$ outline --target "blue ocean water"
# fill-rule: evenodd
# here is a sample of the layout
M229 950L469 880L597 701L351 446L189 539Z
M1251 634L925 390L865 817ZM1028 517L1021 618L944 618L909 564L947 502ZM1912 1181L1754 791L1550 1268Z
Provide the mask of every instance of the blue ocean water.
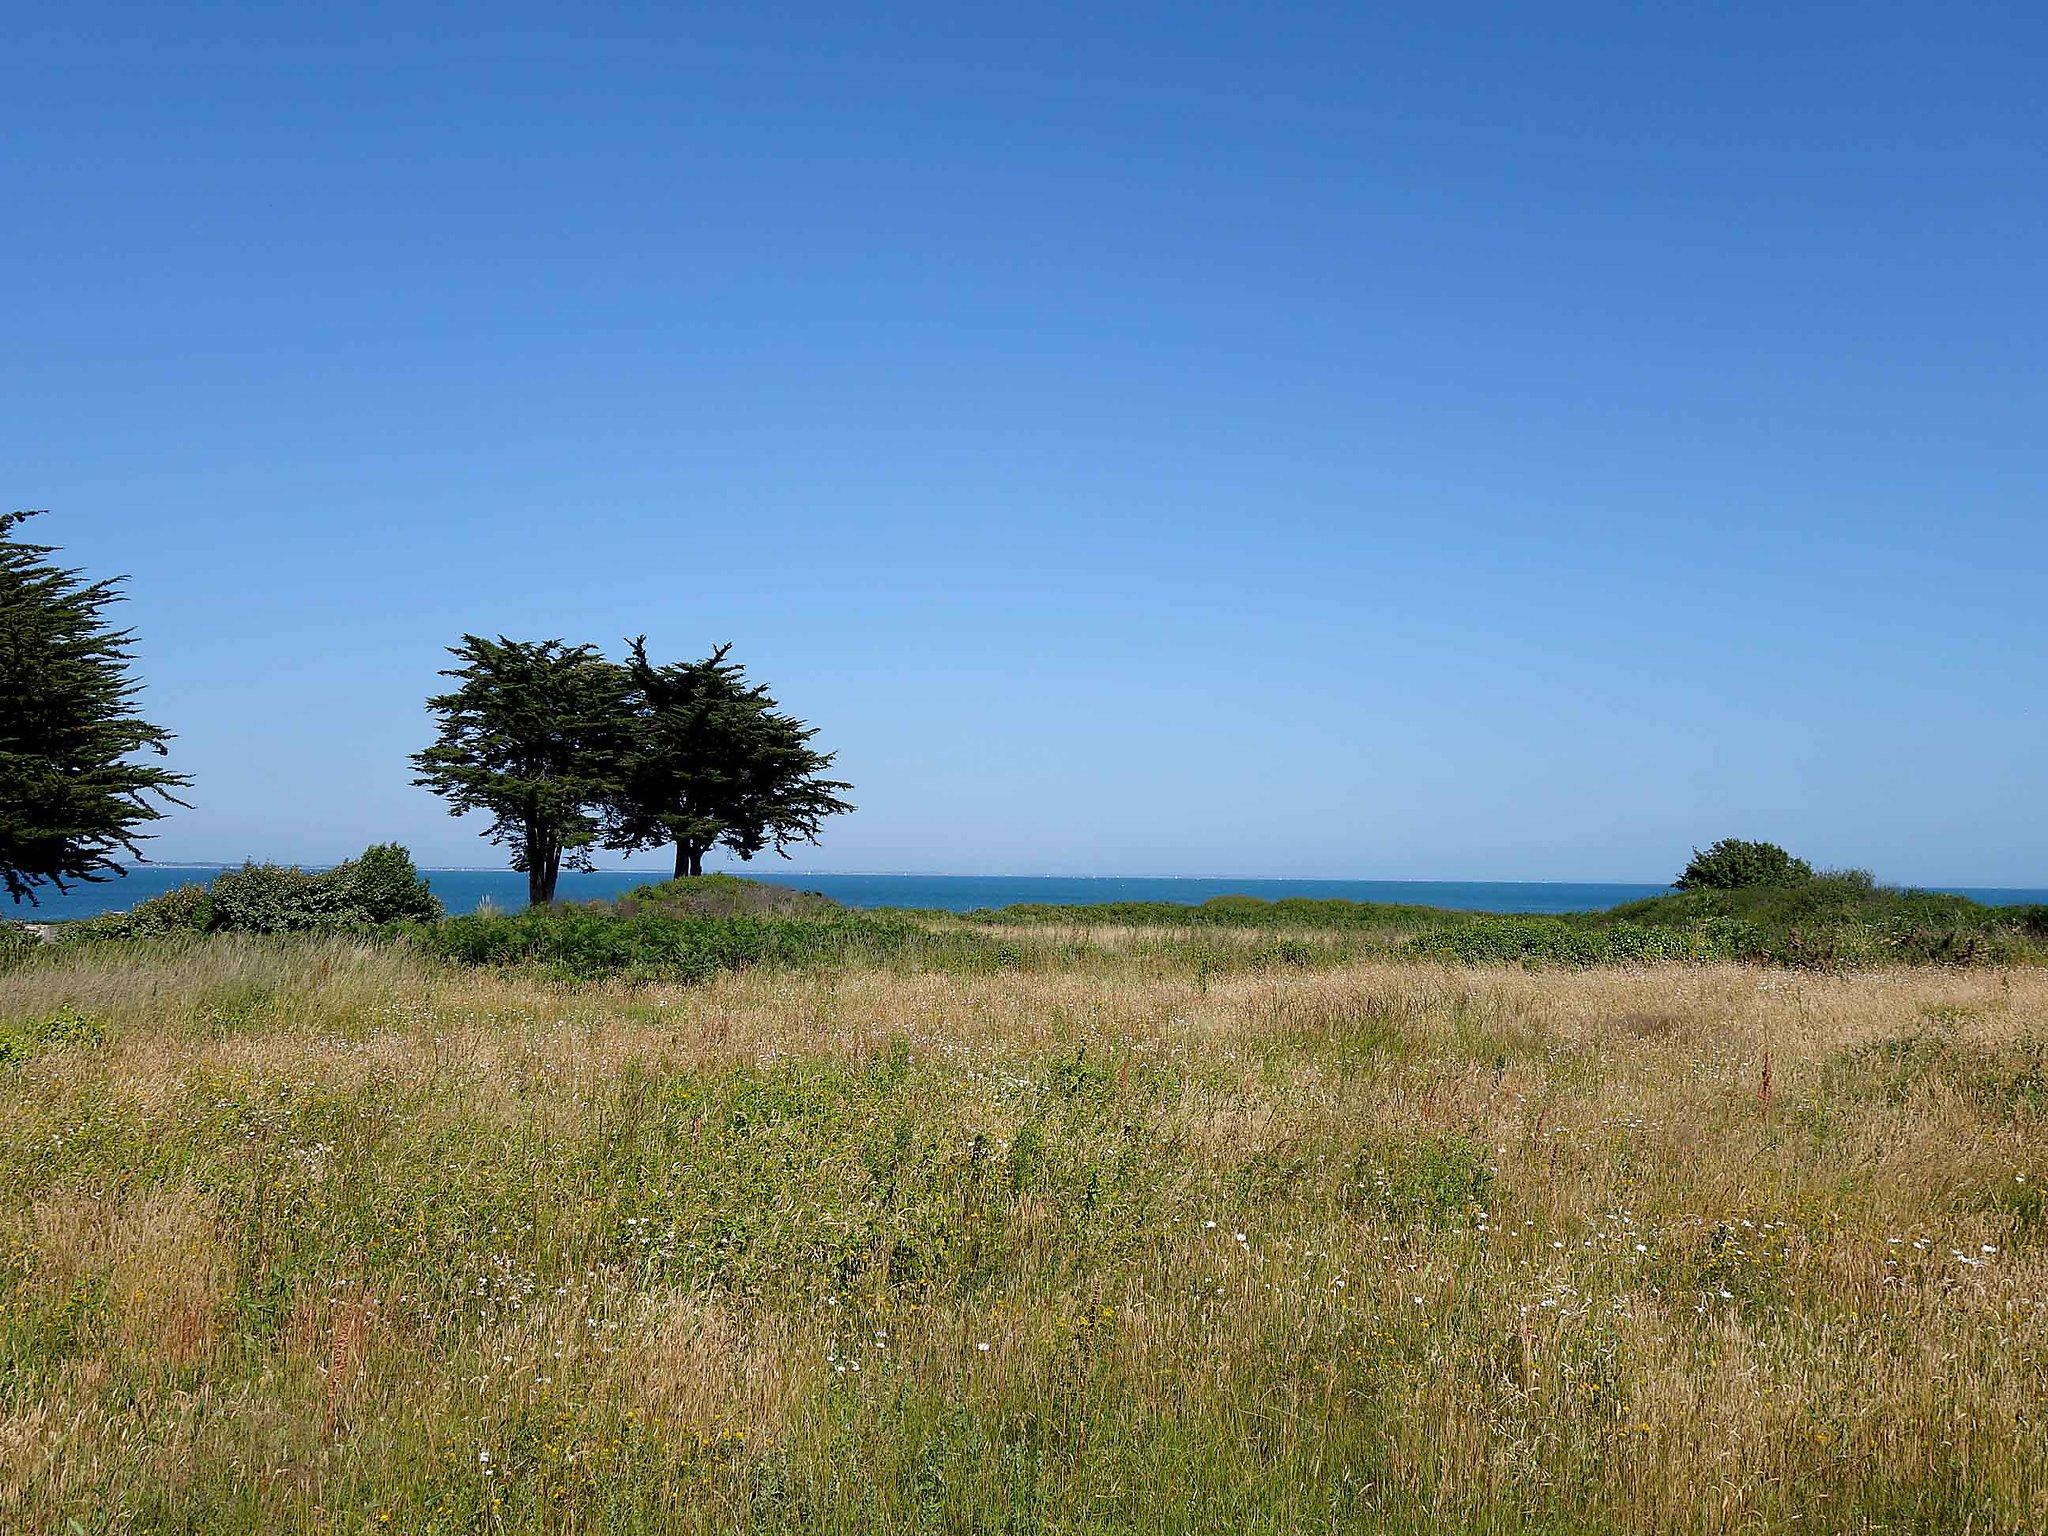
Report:
M1026 903L1085 905L1126 901L1198 903L1220 895L1327 898L1426 905L1472 911L1546 913L1599 909L1662 893L1669 887L1626 883L1398 881L874 874L786 874L764 869L748 876L823 894L851 907L899 907L961 911ZM221 871L218 866L141 866L119 880L43 894L40 907L0 908L0 914L35 920L79 918L122 909L181 884L205 882ZM525 877L508 870L427 870L425 878L450 912L471 912L486 900L503 911L525 906ZM557 896L572 901L610 898L665 876L660 870L563 873ZM1990 904L2048 903L2048 889L1945 888Z

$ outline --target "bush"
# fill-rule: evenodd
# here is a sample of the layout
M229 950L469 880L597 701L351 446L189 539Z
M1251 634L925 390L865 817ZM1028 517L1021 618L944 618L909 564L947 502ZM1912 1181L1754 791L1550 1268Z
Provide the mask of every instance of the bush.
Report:
M213 931L271 934L345 926L349 920L343 888L325 875L272 864L245 863L241 868L222 872L208 888L213 910Z
M389 923L440 918L443 909L419 875L407 849L395 843L370 846L362 855L326 871L311 873L295 868L250 864L218 876L210 887L214 931L269 933L375 926Z
M2013 929L2031 938L2048 938L2048 904L2032 904L2007 909Z
M130 937L159 937L182 933L204 933L212 926L214 904L205 886L187 884L142 902L125 914L117 914L125 923Z
M1695 849L1690 863L1674 883L1680 891L1744 889L1751 887L1780 887L1800 884L1815 878L1812 867L1775 844L1724 838L1704 852Z
M357 931L392 923L438 919L443 909L419 875L407 850L398 844L374 845L356 858L326 871L310 872L294 867L252 863L220 873L208 886L185 885L138 904L128 911L63 925L57 932L63 941L140 940L229 932L272 934L311 931Z
M1466 1221L1486 1202L1494 1177L1483 1144L1466 1135L1444 1134L1368 1150L1360 1157L1357 1188L1384 1219L1401 1227L1431 1230Z
M407 849L396 842L371 846L358 857L327 872L323 877L342 892L346 908L371 924L434 920L443 916L443 907L417 869Z
M113 940L157 939L176 936L204 934L211 929L213 918L212 901L206 886L184 885L137 904L132 909L59 925L54 932L59 943L74 943Z

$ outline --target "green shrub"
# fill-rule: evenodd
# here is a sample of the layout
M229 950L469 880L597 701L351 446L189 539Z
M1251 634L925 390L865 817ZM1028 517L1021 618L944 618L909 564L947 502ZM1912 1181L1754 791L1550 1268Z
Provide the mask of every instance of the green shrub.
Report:
M57 932L61 941L146 940L224 932L274 934L320 930L357 931L398 922L431 920L440 917L443 909L419 875L407 850L398 844L374 845L356 858L326 871L310 872L294 867L252 863L220 873L208 886L185 885L144 901L128 911L63 925Z
M2008 919L2015 931L2028 937L2048 939L2048 904L2033 904L2005 909Z
M238 869L223 871L208 888L212 903L214 931L271 934L346 926L349 916L345 889L326 875L273 864L246 863Z
M1815 878L1812 867L1775 844L1724 838L1704 852L1695 849L1691 861L1674 883L1680 891L1711 889L1720 890L1795 885Z
M409 852L403 845L389 843L370 846L358 857L326 872L322 878L341 891L346 909L370 924L434 920L443 916L443 907L417 869Z
M60 925L55 931L58 942L66 944L107 940L159 939L179 935L196 935L208 932L212 925L212 902L206 886L184 885L143 901L131 909Z
M116 915L124 919L128 937L159 937L183 933L204 933L213 925L213 901L204 886L187 884L144 901L126 913Z
M1424 932L1411 941L1410 953L1462 962L1581 966L1715 958L1710 945L1696 934L1635 924L1595 927L1563 917L1510 916L1497 918L1477 917Z

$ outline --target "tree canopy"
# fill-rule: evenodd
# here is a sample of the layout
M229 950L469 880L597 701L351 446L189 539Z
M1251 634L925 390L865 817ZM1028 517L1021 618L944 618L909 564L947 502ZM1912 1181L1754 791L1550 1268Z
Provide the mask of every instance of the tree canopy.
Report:
M751 683L723 644L702 660L668 664L650 661L644 637L631 641L626 664L611 663L591 646L465 636L450 652L462 664L443 673L460 686L427 702L441 720L437 742L412 758L419 783L446 797L454 814L483 810L493 817L486 836L513 849L513 867L527 872L532 903L552 901L561 866L589 869L595 845L627 852L674 844L677 876L701 876L705 854L720 846L745 861L770 847L785 855L791 844L816 841L824 819L852 808L840 795L851 786L824 776L834 757L811 746L816 730L781 710L766 686Z
M0 514L0 884L15 902L35 902L38 886L105 880L126 873L117 855L141 859L138 843L189 780L139 756L165 756L170 735L134 712L138 685L130 673L132 631L109 627L104 610L120 600L120 577L96 581L52 563L53 547L24 542L17 535L18 526L35 512Z
M791 843L816 842L823 820L852 808L840 795L852 786L823 776L835 758L810 747L817 731L780 710L765 685L750 684L726 643L701 660L657 666L648 659L644 635L632 641L627 668L632 724L618 792L608 812L605 843L615 849L632 850L675 844L677 877L702 875L703 856L719 845L746 861L769 846L785 856Z
M1797 885L1815 878L1813 867L1774 843L1724 838L1703 852L1695 849L1689 864L1673 884L1681 891L1742 889L1752 887L1777 887Z
M601 830L598 809L616 798L628 719L624 671L588 645L487 639L471 634L449 652L460 664L439 674L457 681L455 689L427 700L440 722L436 743L411 757L417 783L446 798L455 816L481 810L492 818L485 836L512 850L512 867L528 874L529 900L536 905L552 902L561 867L587 869Z

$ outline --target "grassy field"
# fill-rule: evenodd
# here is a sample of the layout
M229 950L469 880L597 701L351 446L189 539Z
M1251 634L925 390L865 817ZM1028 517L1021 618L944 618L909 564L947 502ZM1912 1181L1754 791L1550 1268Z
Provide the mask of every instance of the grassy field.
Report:
M1175 934L1126 917L1115 927L1056 921L982 925L974 945L846 951L681 985L454 966L405 945L319 935L49 947L0 983L0 1528L33 1532L591 1532L2042 1531L2048 1508L2048 970L1989 966L1816 972L1719 964L1529 969L1377 958L1340 933Z

